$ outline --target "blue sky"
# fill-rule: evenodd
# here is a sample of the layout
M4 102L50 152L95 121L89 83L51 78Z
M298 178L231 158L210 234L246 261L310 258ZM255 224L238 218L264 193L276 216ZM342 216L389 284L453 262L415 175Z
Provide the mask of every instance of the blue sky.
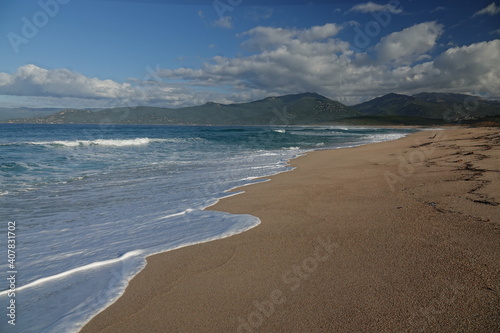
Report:
M3 0L0 5L0 107L108 107L130 105L146 105L178 107L214 101L224 103L243 102L275 95L313 91L348 104L353 104L391 92L410 94L426 91L438 91L477 94L487 98L500 98L500 2L486 1L363 1L199 0L172 1L164 0L136 1L102 0L49 0L29 1Z

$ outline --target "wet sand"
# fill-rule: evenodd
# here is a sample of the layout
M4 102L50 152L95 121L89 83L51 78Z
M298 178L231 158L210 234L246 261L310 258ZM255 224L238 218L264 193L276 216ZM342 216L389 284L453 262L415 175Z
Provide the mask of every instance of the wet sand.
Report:
M462 129L419 132L399 140L346 149L317 151L290 161L295 170L270 177L271 181L241 188L246 193L222 200L210 209L257 216L263 221L260 225L242 234L149 257L147 267L133 279L122 297L86 325L82 332L500 332L500 130L496 128Z

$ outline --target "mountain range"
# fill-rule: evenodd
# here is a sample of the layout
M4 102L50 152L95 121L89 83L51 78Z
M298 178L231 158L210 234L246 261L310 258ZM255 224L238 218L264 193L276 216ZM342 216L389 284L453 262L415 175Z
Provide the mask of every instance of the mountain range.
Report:
M0 117L0 121L11 123L72 124L126 124L155 125L307 125L330 124L368 124L381 125L385 124L422 125L486 121L500 122L500 101L488 100L477 96L448 93L424 93L409 96L391 93L357 105L348 106L315 93L305 93L266 98L248 103L224 104L210 102L202 105L175 109L142 106L113 108L101 110L68 109L42 116L5 120Z
M24 118L30 118L43 117L54 113L59 112L64 110L64 108L10 108L0 107L0 121L3 121L11 119Z

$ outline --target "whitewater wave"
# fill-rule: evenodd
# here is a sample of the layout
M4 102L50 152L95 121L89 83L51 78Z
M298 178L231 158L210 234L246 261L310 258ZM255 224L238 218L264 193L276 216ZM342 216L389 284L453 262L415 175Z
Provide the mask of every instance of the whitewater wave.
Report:
M84 140L67 140L45 141L18 142L12 143L6 143L0 144L0 146L33 145L52 147L83 147L96 146L119 147L136 146L147 145L151 143L185 143L201 141L204 139L195 137L191 138L167 138L163 139L155 138L151 138L143 137L145 138L121 139L106 139Z
M360 134L358 133L352 133L345 131L338 130L324 129L313 129L311 130L298 130L290 131L291 136L292 135L299 136L308 136L329 137L336 137L340 136L344 137L349 136L360 136Z
M19 291L43 284L50 281L55 280L61 279L80 272L85 271L91 270L100 267L105 266L125 260L131 257L143 255L144 251L142 250L129 251L131 252L126 253L120 257L115 259L103 260L105 261L91 263L83 266L74 268L69 270L52 276L44 277L22 286L16 288L17 291ZM5 296L10 290L5 290L0 292L0 296Z
M375 143L379 142L395 140L405 137L408 134L404 133L389 133L385 134L377 134L369 135L364 138L367 141L371 143Z
M135 146L146 145L152 142L159 142L164 140L162 139L136 138L132 139L107 139L85 140L66 140L52 141L30 142L27 143L33 145L56 146L72 147L93 146L109 146L116 147Z

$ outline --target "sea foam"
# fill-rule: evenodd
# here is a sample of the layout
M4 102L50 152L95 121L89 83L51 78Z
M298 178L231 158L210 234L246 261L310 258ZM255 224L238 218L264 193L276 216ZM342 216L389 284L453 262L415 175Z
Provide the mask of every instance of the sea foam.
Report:
M28 142L28 144L50 146L63 146L68 147L91 146L105 146L118 147L133 146L146 145L152 142L161 142L161 139L137 138L132 139L108 139L86 140L74 140L70 141L62 140L49 141L33 142Z
M407 134L411 130L365 129L330 127L250 127L120 126L114 127L54 125L0 125L0 154L3 163L0 169L0 220L16 222L20 255L16 301L19 318L15 329L24 332L76 332L95 315L114 302L124 291L130 279L144 267L146 256L190 245L230 236L257 226L260 222L256 217L203 210L222 198L243 193L230 191L246 185L269 180L267 176L290 170L287 161L312 149L345 147L398 138ZM7 280L0 282L0 304L7 302ZM0 332L9 331L5 321L0 321ZM8 271L6 263L0 261L0 271Z

